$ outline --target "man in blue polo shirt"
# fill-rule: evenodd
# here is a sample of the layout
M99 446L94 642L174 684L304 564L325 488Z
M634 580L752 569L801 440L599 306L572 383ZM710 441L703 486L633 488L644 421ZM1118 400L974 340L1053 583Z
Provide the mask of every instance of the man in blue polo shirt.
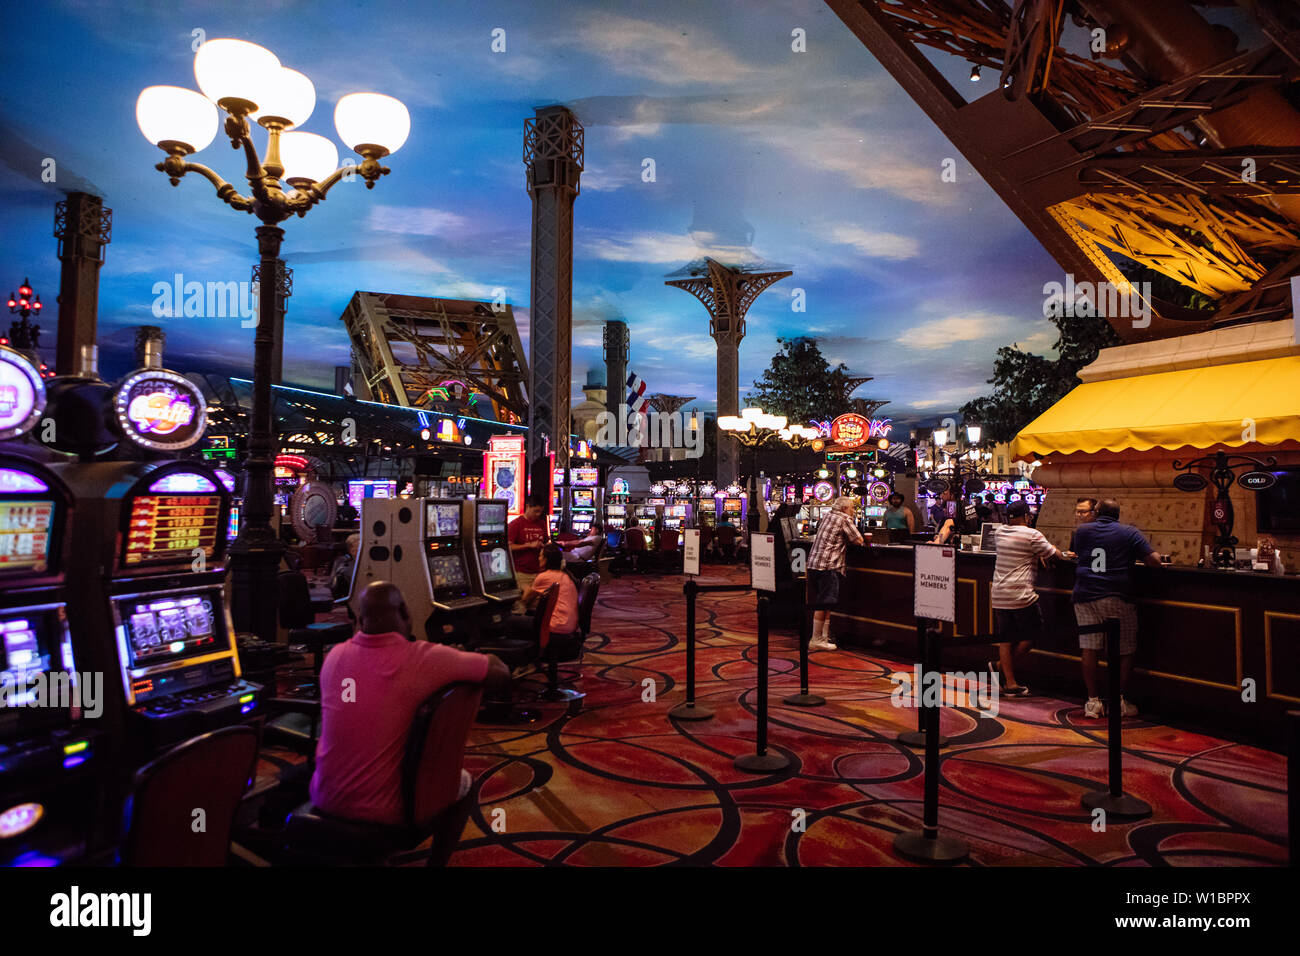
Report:
M1113 499L1104 499L1096 505L1096 519L1077 526L1074 535L1074 548L1079 556L1073 598L1077 622L1081 626L1102 624L1108 617L1120 620L1121 689L1127 686L1136 647L1137 619L1133 598L1133 566L1138 560L1154 567L1161 566L1161 557L1136 527L1119 522L1119 503ZM1100 718L1106 712L1099 695L1098 652L1104 648L1105 636L1102 632L1079 635L1083 675L1089 698L1085 706L1085 717ZM1122 716L1135 716L1138 709L1121 697Z

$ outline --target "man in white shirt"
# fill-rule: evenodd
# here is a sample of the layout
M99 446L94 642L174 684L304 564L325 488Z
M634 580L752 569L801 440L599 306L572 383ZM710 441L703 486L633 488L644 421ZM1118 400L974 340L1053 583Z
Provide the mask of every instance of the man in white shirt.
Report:
M995 615L996 633L1007 641L997 643L999 661L992 666L1001 671L1000 694L1017 697L1028 696L1029 689L1017 683L1015 669L1027 656L1035 641L1042 635L1043 621L1034 584L1038 565L1060 557L1061 553L1037 530L1028 526L1030 510L1025 501L1015 501L1007 509L1008 523L996 531L996 561L991 588L991 600Z

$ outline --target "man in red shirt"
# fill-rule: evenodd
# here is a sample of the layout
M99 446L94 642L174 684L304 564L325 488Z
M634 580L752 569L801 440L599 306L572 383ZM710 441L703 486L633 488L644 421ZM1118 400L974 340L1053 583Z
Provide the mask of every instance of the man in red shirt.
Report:
M503 662L495 656L462 652L440 644L412 640L412 620L400 591L390 582L374 581L366 587L359 600L359 631L348 641L333 648L324 661L320 679L322 724L310 794L313 805L334 816L394 825L403 824L401 770L409 729L419 706L439 689L457 681L482 682L491 687L508 684L511 675ZM461 796L468 792L473 779L462 770Z
M531 589L534 579L541 569L539 559L542 548L548 543L549 531L543 502L536 499L530 499L521 515L511 522L508 529L508 540L519 586L525 594Z

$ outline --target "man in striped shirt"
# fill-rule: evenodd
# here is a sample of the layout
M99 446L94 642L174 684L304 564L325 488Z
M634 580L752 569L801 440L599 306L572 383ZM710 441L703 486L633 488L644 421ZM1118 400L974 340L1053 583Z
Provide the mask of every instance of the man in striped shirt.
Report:
M828 632L830 610L838 604L841 585L845 577L845 556L848 543L861 545L866 542L853 521L858 499L848 496L836 498L831 510L821 516L808 560L807 581L807 604L814 611L812 633L809 645L810 650L836 650L837 646L830 642Z
M991 602L994 610L997 636L1006 639L996 644L1000 660L992 666L1001 670L1000 694L1020 697L1029 695L1028 689L1017 683L1015 669L1027 656L1035 641L1042 636L1043 620L1034 585L1038 564L1060 557L1061 553L1037 530L1028 526L1030 511L1028 504L1022 500L1011 503L1007 510L1008 523L996 531L996 560L991 587ZM1013 653L1012 642L1017 642Z

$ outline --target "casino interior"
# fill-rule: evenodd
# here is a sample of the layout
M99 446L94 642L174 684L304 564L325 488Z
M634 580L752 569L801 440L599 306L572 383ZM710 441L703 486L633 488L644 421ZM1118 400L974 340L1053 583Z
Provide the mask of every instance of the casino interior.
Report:
M718 416L681 420L713 432L704 462L596 437L584 425L607 411L626 419L627 325L604 324L605 389L589 378L587 420L572 409L574 206L583 165L583 126L568 106L543 106L523 124L532 235L528 355L511 310L492 301L352 290L340 324L351 357L332 393L282 383L285 292L260 298L248 378L189 368L144 327L137 368L111 382L99 377L95 305L107 213L99 198L75 191L60 203L62 295L56 365L19 341L0 342L0 863L6 867L731 866L1279 867L1293 860L1300 734L1300 327L1281 287L1300 266L1295 143L1229 141L1233 123L1199 140L1151 110L1182 96L1205 118L1251 106L1253 93L1200 86L1227 76L1291 98L1272 107L1294 121L1300 25L1284 4L1252 3L1270 40L1256 59L1202 62L1181 87L1136 64L1152 23L1128 0L1019 4L1009 23L954 15L948 2L827 2L1067 271L1111 277L1098 196L1131 229L1129 252L1144 264L1215 259L1205 246L1139 233L1138 211L1168 201L1170 179L1238 208L1261 198L1218 184L1210 161L1257 149L1270 211L1214 235L1251 261L1209 317L1162 314L1096 353L1073 388L996 449L976 420L889 419L874 399L801 422L739 403L736 360L747 307L778 275L710 259L669 281L705 302L717 354ZM261 275L283 269L280 222L309 212L346 175L373 187L398 178L411 116L400 101L375 92L344 96L335 119L356 159L301 167L292 80L265 48L217 38L196 48L197 92L162 86L141 91L136 116L165 178L256 215ZM1140 638L1121 668L1118 623L1080 624L1076 598L1098 558L1073 552L1080 502L1114 499L1150 546L1124 569ZM1034 695L998 696L1000 541L1019 522L1064 554L1028 570L1043 629L1018 673ZM1064 53L1054 73L1039 46L1065 13L1126 25L1123 70ZM936 30L991 73L1006 66L1003 87L957 110L920 46L937 46ZM223 135L248 159L250 198L191 155ZM1081 636L1102 634L1105 719L1083 695ZM355 754L378 783L349 805L341 762ZM1169 146L1136 168L1114 130ZM634 421L679 413L681 396L659 395ZM1026 143L1047 143L1052 170L1034 170ZM843 583L828 606L815 582L838 570ZM814 639L814 612L825 612L833 642ZM1160 0L1193 15L1200 3Z

